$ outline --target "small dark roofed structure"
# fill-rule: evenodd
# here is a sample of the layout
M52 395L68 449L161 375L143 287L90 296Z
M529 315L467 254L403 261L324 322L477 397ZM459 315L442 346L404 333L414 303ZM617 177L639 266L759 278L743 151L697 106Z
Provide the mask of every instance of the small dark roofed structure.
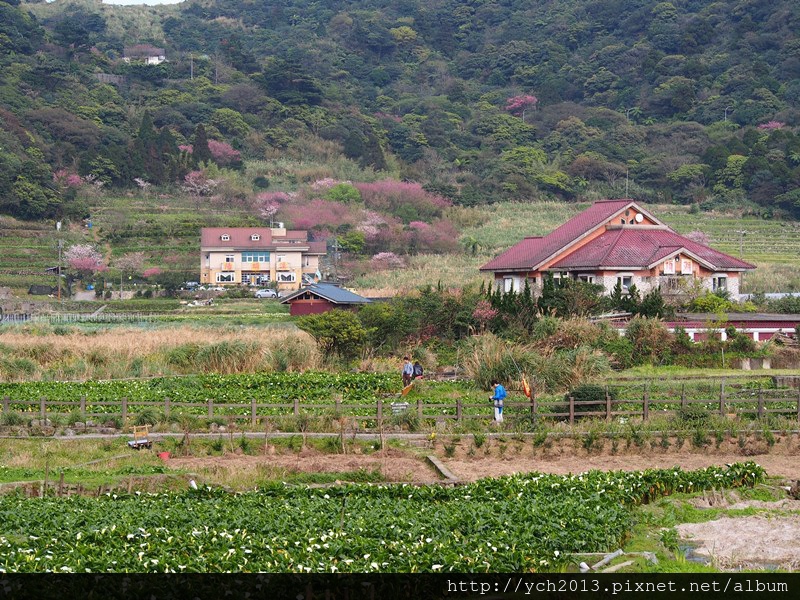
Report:
M290 305L290 315L296 316L322 313L334 309L352 309L358 306L371 302L371 300L330 283L318 283L303 288L282 299L281 303Z

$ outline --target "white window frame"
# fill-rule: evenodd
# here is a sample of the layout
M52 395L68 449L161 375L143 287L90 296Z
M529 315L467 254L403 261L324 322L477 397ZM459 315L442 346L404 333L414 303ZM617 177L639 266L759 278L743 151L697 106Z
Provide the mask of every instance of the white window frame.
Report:
M224 271L216 273L216 283L235 283L236 273L231 271Z
M514 277L503 277L503 293L510 293L514 291Z
M595 282L595 275L593 274L578 274L577 276L577 280L592 284L596 283Z
M249 251L241 253L241 259L243 263L251 263L255 262L260 263L268 263L270 259L270 253L267 251Z
M252 241L259 241L261 236L258 234L251 234L250 239Z
M233 254L228 254L224 255L224 261L222 262L234 264L235 260L235 255Z
M292 283L296 282L296 273L293 271L280 271L276 273L277 279L275 280L279 283Z
M663 275L676 275L675 263L674 259L669 259L663 263Z
M221 241L230 241L230 236L227 234L222 234L220 237Z
M712 292L723 291L728 291L728 274L716 274L712 276ZM721 285L719 284L725 282Z
M681 259L681 275L691 275L693 272L693 262L689 259Z
M622 289L623 293L627 293L630 287L634 285L633 277L633 273L619 273L616 278L616 282L618 282ZM625 285L624 280L629 278L630 282L628 285Z

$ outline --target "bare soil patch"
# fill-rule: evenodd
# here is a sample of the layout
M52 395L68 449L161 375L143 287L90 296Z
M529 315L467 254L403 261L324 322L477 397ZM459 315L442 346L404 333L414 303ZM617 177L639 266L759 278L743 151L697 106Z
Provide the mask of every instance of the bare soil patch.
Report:
M327 454L309 448L297 453L284 454L270 453L261 455L227 454L220 456L188 457L171 457L168 462L171 467L199 472L208 471L219 473L220 468L232 475L247 477L248 473L255 473L264 468L284 470L290 473L346 473L361 470L380 472L385 480L391 482L424 483L433 483L441 480L438 474L424 459L411 453L390 449L369 454Z
M680 524L676 528L680 537L698 545L693 551L695 555L708 558L717 567L723 569L751 569L755 568L780 569L795 571L800 568L800 547L797 543L800 538L800 514L782 516L764 515L734 518L725 517L712 521L701 523Z

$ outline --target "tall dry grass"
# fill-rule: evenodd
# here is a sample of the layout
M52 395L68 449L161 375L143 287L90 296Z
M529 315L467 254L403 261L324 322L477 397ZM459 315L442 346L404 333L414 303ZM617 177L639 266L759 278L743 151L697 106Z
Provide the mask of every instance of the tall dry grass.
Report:
M144 330L128 328L117 328L94 332L73 331L64 335L49 334L33 335L23 329L0 334L0 377L1 381L96 379L139 377L193 373L238 373L264 371L295 371L317 368L321 365L321 357L312 338L303 331L266 328L209 328L172 327L161 329Z
M542 354L538 347L508 342L490 333L486 333L472 339L469 351L463 361L464 373L481 387L488 389L493 380L519 387L523 373L530 384L539 392L557 392L569 390L581 384L594 381L611 371L608 358L599 351L583 346L568 350L552 351L547 355Z

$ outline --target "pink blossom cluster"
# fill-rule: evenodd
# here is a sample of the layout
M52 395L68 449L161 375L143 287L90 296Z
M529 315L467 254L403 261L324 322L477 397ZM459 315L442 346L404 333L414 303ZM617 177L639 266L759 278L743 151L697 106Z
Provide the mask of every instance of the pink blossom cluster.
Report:
M370 209L395 213L405 205L412 205L419 217L426 218L439 217L444 209L452 205L450 201L442 197L424 190L420 184L415 182L402 182L389 179L370 183L356 183L355 186L361 193L366 207Z
M760 130L768 130L768 131L781 129L785 127L785 123L773 120L766 123L761 124L756 127Z
M321 231L333 231L345 224L352 224L359 221L359 216L357 211L348 205L337 202L320 199L315 199L302 205L290 204L282 206L283 213L294 228Z
M53 181L58 185L65 188L79 188L84 182L82 178L76 173L69 171L66 169L61 169L53 172Z
M365 239L369 241L375 239L382 227L386 227L387 223L385 218L379 214L373 211L366 211L364 220L355 228L365 235Z
M328 177L314 182L310 185L311 190L317 192L327 190L331 188L340 183L351 183L349 182L341 182L333 178Z
M103 261L102 255L93 247L87 244L77 244L72 246L65 252L64 257L68 266L72 269L81 273L92 274L108 270Z
M163 273L162 269L158 267L152 267L147 269L142 272L142 277L147 278L153 277Z
M538 103L538 98L532 95L518 95L507 99L505 109L512 114L520 114L529 108L535 108Z
M391 269L401 268L405 266L405 263L402 258L393 252L380 252L372 257L370 261L371 265L375 268L384 270Z
M241 153L233 148L231 145L225 142L209 139L208 144L209 150L214 160L221 165L229 165L241 161Z
M210 195L219 183L217 180L209 179L203 171L198 170L190 172L184 177L184 182L183 189L188 192L196 196L201 196Z
M499 311L493 308L487 300L479 300L477 303L472 315L475 320L483 327L490 321L499 315Z

